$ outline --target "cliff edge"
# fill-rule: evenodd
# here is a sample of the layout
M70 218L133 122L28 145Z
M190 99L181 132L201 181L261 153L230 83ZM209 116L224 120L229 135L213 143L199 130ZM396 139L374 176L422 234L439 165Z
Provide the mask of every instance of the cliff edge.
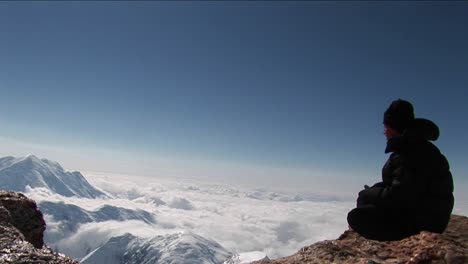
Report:
M44 245L43 234L46 225L44 220L42 214L37 207L35 202L22 194L13 192L0 191L0 264L7 263L38 264L78 264L78 262L70 259L62 254L56 253Z
M464 216L452 215L451 220L447 229L443 234L432 233L424 231L418 234L399 241L382 242L365 239L352 230L345 231L338 239L319 242L301 249L294 255L274 260L253 262L256 264L313 264L331 263L350 264L458 264L468 263L468 218Z

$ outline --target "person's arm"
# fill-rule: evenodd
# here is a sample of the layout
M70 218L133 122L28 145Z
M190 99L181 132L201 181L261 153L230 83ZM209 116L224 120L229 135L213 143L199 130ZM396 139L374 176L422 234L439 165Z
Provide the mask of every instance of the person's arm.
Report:
M391 207L414 207L418 201L423 191L424 186L423 181L425 180L419 178L424 174L422 171L418 171L416 164L414 164L407 158L396 154L393 161L396 165L392 173L394 176L390 185L388 186L377 184L370 188L361 191L364 200L368 201L376 205L381 205Z
M378 182L374 184L371 188L378 187L385 187L385 183L382 181L383 182Z
M358 194L357 203L357 207L361 207L371 205L374 203L368 199L365 194L367 190L371 188L371 187L367 186L369 185L364 185L364 189L359 192ZM374 184L372 188L375 186L379 186L384 183L379 182L379 183Z

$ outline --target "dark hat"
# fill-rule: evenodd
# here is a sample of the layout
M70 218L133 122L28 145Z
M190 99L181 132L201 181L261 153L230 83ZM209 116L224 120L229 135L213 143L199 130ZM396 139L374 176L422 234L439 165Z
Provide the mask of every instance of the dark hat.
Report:
M394 129L401 133L403 133L409 125L415 118L414 113L414 109L411 103L401 99L399 99L392 102L388 109L384 112L384 124L389 127Z

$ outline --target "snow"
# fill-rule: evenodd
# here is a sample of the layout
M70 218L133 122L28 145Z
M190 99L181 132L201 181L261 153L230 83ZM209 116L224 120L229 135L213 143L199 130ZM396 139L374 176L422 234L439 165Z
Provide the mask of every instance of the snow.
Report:
M246 252L234 255L231 259L225 261L223 264L246 264L250 263L254 261L266 260L270 260L269 259L265 252L258 251L255 251L251 252Z
M173 234L158 236L148 239L139 238L130 234L112 238L105 244L82 259L80 263L87 264L113 264L117 263L136 264L148 264L152 263L167 264L171 263L190 264L194 263L209 264L217 264L222 262L233 255L217 243L190 232L179 232Z
M268 258L267 255L274 258L291 254L304 246L316 241L335 237L343 230L345 221L342 216L354 203L341 202L339 197L309 193L292 193L255 187L247 189L236 186L194 182L181 179L145 178L127 175L91 174L89 180L103 191L98 191L78 172L67 172L56 162L30 155L22 158L8 157L0 159L0 188L26 192L27 196L35 200L42 211L47 224L45 235L46 243L54 249L77 259L85 258L83 263L125 264L140 263L196 263L239 264Z
M67 197L74 196L89 198L94 198L100 196L104 196L105 194L91 186L79 172L67 172L56 162L50 161L46 159L40 159L33 155L29 155L21 158L13 157L0 158L0 189L3 189L20 192L25 192L28 186L32 188L38 188L43 187L53 192Z
M113 221L120 221L137 220L150 225L156 223L153 214L143 210L133 210L109 205L105 205L93 211L89 211L72 204L58 203L46 201L42 201L38 205L43 214L48 217L50 223L59 222L60 224L55 227L52 232L50 231L45 233L45 241L49 246L58 247L61 240L70 236L82 225L87 223Z

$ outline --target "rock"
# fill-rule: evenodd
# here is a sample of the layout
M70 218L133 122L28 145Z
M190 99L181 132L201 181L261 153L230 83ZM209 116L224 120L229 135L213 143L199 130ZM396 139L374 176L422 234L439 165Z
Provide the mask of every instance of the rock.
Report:
M19 193L0 191L0 264L7 263L42 264L63 264L68 263L75 264L79 263L70 259L61 254L56 253L46 246L44 246L43 237L43 233L45 229L45 222L34 201Z
M11 192L0 192L0 206L2 206L8 211L11 218L11 222L24 236L26 241L30 242L32 244L37 248L41 248L44 244L43 238L43 234L46 225L41 212L38 209L35 202L29 199L25 196L23 194Z
M443 234L437 234L424 231L418 234L402 240L398 241L381 242L372 240L368 240L351 230L346 230L337 240L328 240L316 243L310 246L305 247L295 254L291 256L269 261L264 261L252 262L258 264L275 264L279 263L286 264L325 263L358 264L441 264L459 264L468 263L468 218L464 216L452 215L451 220L447 229Z

